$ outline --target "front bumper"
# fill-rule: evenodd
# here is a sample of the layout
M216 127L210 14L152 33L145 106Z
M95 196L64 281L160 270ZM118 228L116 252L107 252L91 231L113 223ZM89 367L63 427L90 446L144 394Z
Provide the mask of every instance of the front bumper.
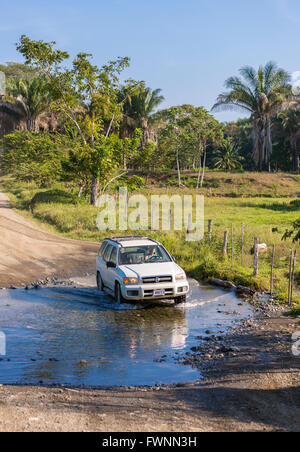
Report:
M121 286L122 295L125 299L135 301L145 300L171 299L182 296L187 295L189 291L189 284L187 280L183 280L175 283L162 283L154 284L132 285L127 285ZM165 291L163 295L161 291Z

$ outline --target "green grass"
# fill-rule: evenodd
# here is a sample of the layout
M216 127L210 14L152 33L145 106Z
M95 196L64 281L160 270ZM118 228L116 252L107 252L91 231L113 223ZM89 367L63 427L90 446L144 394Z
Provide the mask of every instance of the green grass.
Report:
M282 237L285 231L300 215L300 209L298 203L293 203L295 198L252 198L205 197L205 213L206 225L208 219L213 219L213 236L210 244L207 235L201 242L185 242L185 232L157 232L149 231L143 232L162 242L176 258L178 263L189 273L200 279L214 277L234 281L232 282L257 289L269 290L272 244L276 245L275 272L275 288L281 301L285 303L287 296L287 282L289 266L289 257L291 248L296 248L299 257L300 251L300 246L293 244L290 240L282 241ZM7 177L0 180L2 189L9 194L13 207L22 214L29 217L54 232L66 237L100 242L106 237L120 232L116 231L103 232L96 228L96 219L99 209L90 205L86 202L77 198L76 194L66 190L62 184L57 184L47 189L41 189L33 184L20 184ZM269 249L266 254L260 255L259 264L259 277L253 278L253 257L250 252L254 238L258 236L260 243L268 243ZM231 223L234 230L234 266L231 265L231 238L229 233L229 245L227 258L222 257L222 245L225 230L231 231ZM241 226L244 222L245 239L243 265L241 263ZM300 266L297 261L296 270L296 281L300 286ZM179 193L178 189L172 188L169 193ZM300 303L300 296L295 295L295 300ZM155 192L153 188L148 190L148 194Z

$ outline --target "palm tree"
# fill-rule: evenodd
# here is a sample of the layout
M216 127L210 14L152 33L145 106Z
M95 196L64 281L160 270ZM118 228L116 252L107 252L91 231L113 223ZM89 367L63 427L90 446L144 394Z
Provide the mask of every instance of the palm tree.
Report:
M269 62L263 67L261 66L257 71L248 65L240 69L241 77L231 77L225 82L225 86L229 91L219 95L216 103L212 110L237 109L249 112L253 123L253 154L256 165L260 171L269 166L272 150L271 127L271 117L287 106L287 102L292 93L289 74L282 69L278 68L274 62Z
M0 111L8 114L20 120L25 120L28 131L36 131L36 120L49 109L50 99L49 93L47 89L45 80L41 77L37 77L30 80L26 79L10 80L7 87L7 95L4 100L0 102Z
M239 149L232 143L231 139L226 139L220 149L216 151L215 156L212 162L215 168L222 169L226 171L230 171L243 168L241 163L243 159L239 154Z
M155 141L155 139L152 127L153 115L157 107L164 101L164 97L160 95L161 91L160 89L152 90L146 86L141 86L137 93L131 96L129 96L124 106L125 128L129 133L133 132L135 128L139 128L143 131L142 141L142 145L144 145L151 141Z

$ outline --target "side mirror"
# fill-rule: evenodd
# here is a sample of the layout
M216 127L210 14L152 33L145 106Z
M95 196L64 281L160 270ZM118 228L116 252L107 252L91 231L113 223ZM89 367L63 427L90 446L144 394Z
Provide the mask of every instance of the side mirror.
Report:
M116 268L116 264L112 262L107 262L106 266L107 264L107 268Z

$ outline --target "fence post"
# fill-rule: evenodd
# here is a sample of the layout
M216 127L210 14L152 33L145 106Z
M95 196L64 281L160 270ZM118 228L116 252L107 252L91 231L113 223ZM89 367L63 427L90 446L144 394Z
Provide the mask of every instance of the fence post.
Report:
M228 231L225 231L224 234L223 250L223 256L226 256L227 255L227 251L228 237Z
M273 294L274 282L274 270L275 254L275 245L273 245L272 256L271 274L270 283L270 292L271 296Z
M257 277L258 275L258 269L259 253L258 246L259 240L256 236L254 239L254 276Z
M211 242L212 238L212 226L213 220L208 220L208 230L209 242Z
M168 217L169 231L171 231L172 227L171 221L172 213L170 208L168 214L169 216Z
M288 304L291 305L292 301L292 274L293 256L293 250L291 250L290 257L289 274L289 279L288 296Z
M243 257L244 259L244 223L242 223L242 230L241 245L241 265L243 266L244 261Z
M232 241L231 246L231 263L233 267L234 264L234 236L233 223L231 226L231 243Z
M295 271L296 257L296 249L294 252L292 266L291 284L291 305L293 302L293 296L294 280Z

